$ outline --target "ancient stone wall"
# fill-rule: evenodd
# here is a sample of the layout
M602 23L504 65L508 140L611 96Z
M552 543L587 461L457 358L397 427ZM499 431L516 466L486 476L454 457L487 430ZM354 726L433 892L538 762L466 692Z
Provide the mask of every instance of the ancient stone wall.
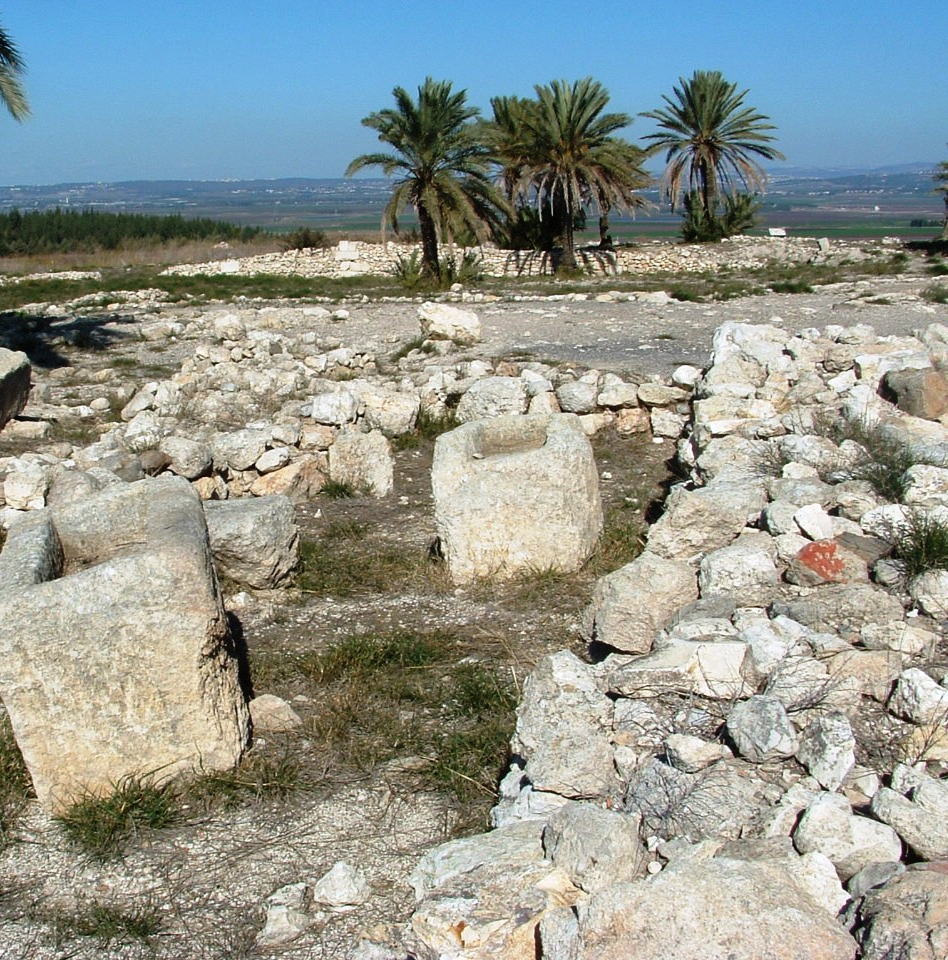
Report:
M666 272L703 272L717 269L724 265L740 269L759 267L769 261L804 262L819 256L822 249L820 242L811 238L772 238L738 237L711 245L692 245L660 241L643 243L606 251L594 247L578 249L577 254L582 269L601 275L642 275ZM400 262L420 254L420 245L390 242L376 243L342 240L335 247L267 254L252 257L170 267L165 273L183 275L228 273L242 275L266 274L337 277L391 274ZM444 261L453 258L458 264L468 252L478 258L485 275L494 277L535 276L552 274L554 267L553 256L547 252L502 250L492 246L466 248L442 245L440 255Z

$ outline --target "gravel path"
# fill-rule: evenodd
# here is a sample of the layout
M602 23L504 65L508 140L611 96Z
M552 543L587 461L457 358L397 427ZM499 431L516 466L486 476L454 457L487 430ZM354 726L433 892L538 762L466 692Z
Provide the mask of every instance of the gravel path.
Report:
M496 358L517 356L568 362L646 377L666 378L679 364L688 363L701 367L707 365L714 330L724 322L771 323L794 331L833 324L845 326L868 323L881 335L906 334L948 317L948 308L920 300L917 293L931 282L926 279L879 279L826 286L811 294L770 294L714 303L672 302L662 305L630 301L601 302L542 299L461 305L474 310L482 321L483 340L467 353ZM347 343L362 335L392 341L417 337L417 303L377 303L349 306L350 320L327 325L325 332ZM867 299L885 300L889 303L871 303Z

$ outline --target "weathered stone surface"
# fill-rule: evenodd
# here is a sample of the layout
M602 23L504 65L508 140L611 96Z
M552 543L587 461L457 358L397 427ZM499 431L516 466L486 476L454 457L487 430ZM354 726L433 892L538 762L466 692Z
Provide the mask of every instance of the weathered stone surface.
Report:
M813 720L804 730L797 753L797 758L814 778L827 790L838 790L855 763L855 739L848 718L840 712L834 711Z
M270 437L269 431L262 429L244 429L216 436L211 445L214 466L219 472L228 469L240 471L249 469L266 450Z
M287 496L293 503L302 503L313 499L325 485L327 477L321 462L311 455L305 454L282 468L262 476L252 482L249 492L254 496L264 497L278 495Z
M394 480L394 466L390 443L384 435L376 431L364 434L353 430L340 432L329 451L329 472L331 481L350 485L358 492L367 493L377 498L387 497L392 491Z
M457 418L461 423L515 414L523 414L527 409L529 400L525 383L520 377L487 377L474 382L462 397L457 409Z
M754 763L761 763L792 756L796 753L799 741L785 709L780 701L772 697L756 695L735 705L728 716L727 730L741 756Z
M11 419L19 414L26 405L30 392L31 367L27 355L19 351L13 351L0 347L0 430Z
M479 341L481 336L481 324L476 314L472 311L440 303L425 302L417 309L422 334L432 339L450 340L460 345L471 345Z
M646 698L661 696L668 693L695 694L715 699L732 699L749 696L755 692L757 680L749 647L741 642L720 642L708 643L681 641L666 646L651 654L633 659L616 657L616 665L606 664L605 677L610 692L629 697Z
M871 890L859 904L852 918L856 938L860 946L862 960L939 960L948 955L948 876L941 871L907 871L877 889Z
M597 404L598 387L596 383L585 382L581 380L563 383L556 390L556 395L560 408L564 413L587 414L595 412Z
M904 611L898 599L891 594L873 585L854 583L822 586L809 595L792 601L774 603L774 614L784 615L815 630L837 631L842 630L855 632L869 624L883 624L902 619Z
M255 735L265 733L282 733L293 729L303 724L301 718L285 700L272 694L262 694L253 698L248 704Z
M904 369L888 371L883 378L883 395L888 395L902 411L912 416L930 420L936 420L948 412L948 379L939 371L931 369Z
M413 889L417 900L422 900L433 890L488 863L498 866L540 862L544 857L542 841L543 824L536 821L525 821L511 824L491 831L442 843L424 854L407 880Z
M567 651L544 657L525 681L512 744L513 752L526 760L525 773L535 789L556 793L575 799L611 796L617 786L610 733L613 711L612 701L599 690L590 667Z
M418 960L441 960L448 957L458 960L537 960L537 930L548 912L571 906L584 896L568 879L562 871L542 862L517 865L487 863L445 884L434 891L417 907L411 919L408 940L410 955Z
M925 723L937 720L943 723L948 719L948 689L932 680L925 672L917 668L910 668L900 675L888 704L889 710L902 718L915 723Z
M658 632L666 627L680 607L698 598L697 578L694 569L685 562L666 559L647 550L632 562L598 580L592 600L584 615L584 627L587 638L629 653L648 653Z
M420 399L416 394L376 391L369 391L362 394L362 401L365 423L373 430L378 430L387 437L392 438L409 432L414 428L420 408Z
M739 486L721 483L690 491L678 486L668 497L663 515L649 530L648 547L654 553L668 559L678 559L696 563L705 552L728 545L740 534L755 506L758 514L764 503L756 497L752 485Z
M796 882L792 870L782 863L742 861L718 858L670 867L651 880L630 884L617 884L592 897L579 911L578 937L582 946L581 960L671 960L801 960L854 960L856 944L829 912L817 904Z
M210 447L206 444L180 436L169 436L162 439L158 449L170 459L170 471L189 480L194 480L204 475L212 468L212 455Z
M312 893L313 903L336 912L345 912L368 900L371 895L371 887L362 870L345 861L337 861L329 871L315 882Z
M334 426L342 426L355 420L358 414L359 404L355 396L344 387L338 387L313 396L311 403L311 414L314 421L318 424Z
M468 424L437 438L432 469L435 519L450 574L454 582L465 583L481 577L509 578L525 572L553 569L565 571L578 570L594 549L603 525L597 470L590 445L574 415L508 417Z
M808 805L793 834L794 845L800 853L820 852L829 857L844 882L871 862L900 860L902 848L898 835L891 827L866 817L854 815L849 803L843 796L835 793L824 793Z
M807 544L800 549L791 560L786 576L789 582L814 586L826 583L868 582L868 570L866 561L834 539L821 539Z
M730 545L710 551L703 556L699 565L698 583L702 598L723 594L738 597L747 605L766 603L774 595L779 579L774 561L775 549L772 538L762 532L740 537Z
M948 784L922 774L919 783L908 791L909 797L903 796L896 790L885 787L881 788L872 799L871 810L874 816L894 829L905 842L917 855L926 860L948 860Z
M552 815L543 832L543 845L546 858L568 875L573 884L590 893L595 892L613 883L630 881L644 874L647 854L639 833L641 819L638 815L609 810L587 803L569 803Z
M47 545L58 540L65 567L55 568L47 548L34 569L60 576L7 591L0 603L5 628L0 639L0 689L40 801L57 810L84 792L107 793L126 775L152 776L158 782L193 769L226 769L236 764L248 739L248 716L213 568L202 504L185 480L176 478L116 486L86 502L45 513L41 522L49 527L42 537ZM0 577L9 584L3 568L18 559L15 548L9 560L0 555ZM14 528L7 543L19 538Z
M292 503L285 497L274 496L222 501L208 501L204 507L213 558L218 572L242 585L257 589L271 589L285 584L297 566L299 549L299 534Z

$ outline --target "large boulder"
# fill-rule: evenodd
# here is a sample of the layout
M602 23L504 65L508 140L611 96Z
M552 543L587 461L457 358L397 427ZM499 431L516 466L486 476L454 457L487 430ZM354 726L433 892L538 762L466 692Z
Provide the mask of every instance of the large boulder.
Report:
M479 341L481 336L481 324L476 314L471 311L441 303L425 302L417 309L422 334L431 339L449 340L461 345L471 345Z
M584 627L587 638L625 652L639 654L649 652L658 633L666 627L680 608L698 597L697 579L694 569L683 561L666 559L646 550L638 558L597 581L592 600L584 615Z
M249 714L238 680L238 667L213 567L202 503L186 480L170 478L116 486L87 501L41 512L13 527L0 560L0 580L6 589L0 604L0 692L40 802L57 811L85 794L109 794L124 777L143 776L160 783L184 772L230 769L238 762L249 738Z
M579 912L579 922L573 932L573 952L554 953L544 936L546 925L540 927L542 957L575 957L584 960L671 960L800 960L854 960L856 944L830 912L817 903L798 879L794 863L738 861L721 857L707 861L690 861L667 869L651 880L611 885L592 897Z
M597 544L603 521L596 466L590 444L576 415L528 415L469 423L439 437L435 446L432 477L436 524L452 580L461 584L485 577L511 578L523 573L553 569L570 572L582 566Z
M18 415L27 403L30 391L31 367L27 355L22 352L0 348L0 430L12 418Z
M283 585L296 569L299 551L299 534L292 502L283 495L221 501L207 501L204 507L213 558L218 573L242 585L257 589L269 589Z
M368 494L377 498L384 498L392 492L394 481L394 465L389 440L380 432L361 433L355 430L342 430L329 450L329 467L330 479L334 482L350 485L355 491Z

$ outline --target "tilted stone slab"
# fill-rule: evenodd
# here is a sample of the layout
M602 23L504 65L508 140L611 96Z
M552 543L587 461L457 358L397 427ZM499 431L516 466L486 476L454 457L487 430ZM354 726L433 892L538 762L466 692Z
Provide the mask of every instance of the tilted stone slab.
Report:
M567 572L580 568L596 547L603 523L597 471L592 449L575 414L508 416L468 423L437 438L431 475L436 525L452 579L459 584L486 577L512 578L521 573L551 569Z
M0 430L12 418L18 415L26 405L30 391L31 367L27 355L19 351L11 351L5 348L0 348Z
M160 783L186 771L229 769L237 763L249 737L249 714L238 681L238 670L212 562L201 502L186 480L171 478L118 486L84 503L48 510L11 529L0 563L4 593L0 602L0 693L41 803L57 811L84 794L108 794L124 777L143 776Z

